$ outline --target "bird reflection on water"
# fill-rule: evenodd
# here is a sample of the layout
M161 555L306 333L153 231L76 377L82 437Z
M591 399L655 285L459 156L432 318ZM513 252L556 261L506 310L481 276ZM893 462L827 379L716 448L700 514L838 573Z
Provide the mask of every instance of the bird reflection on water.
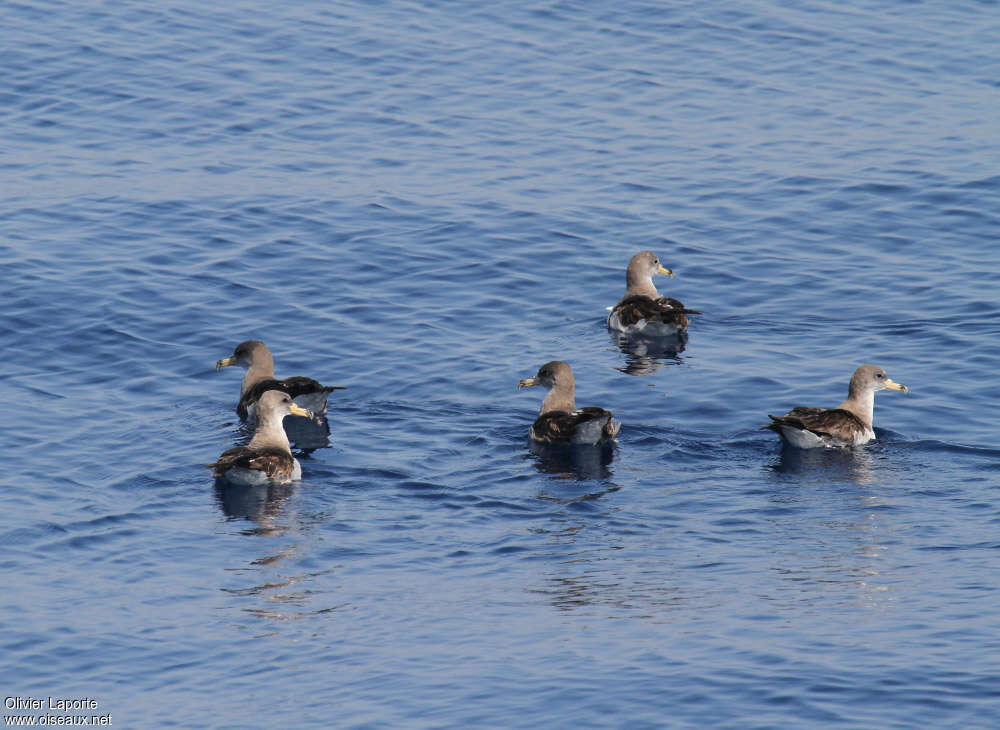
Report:
M801 488L811 484L816 489L804 492L797 491L793 500L814 503L823 494L849 510L835 522L814 524L812 528L823 534L831 532L848 540L817 538L814 534L803 544L799 532L804 527L796 521L787 528L787 538L776 541L778 560L773 569L786 586L786 592L775 592L773 600L787 600L801 606L805 585L823 586L827 594L835 587L841 588L842 600L853 606L876 608L898 600L893 591L895 581L886 579L897 565L899 541L893 538L898 526L893 507L899 496L885 484L892 481L893 467L880 464L881 444L866 447L801 449L785 444L776 461L764 467L777 474L791 476L789 483ZM807 564L787 559L780 545L793 545L800 551L805 543L818 557ZM855 485L864 489L854 489L846 485ZM786 499L788 490L780 490Z
M606 480L612 476L611 464L615 455L615 446L612 442L600 446L582 445L560 445L542 444L531 441L529 447L536 468L539 472L570 480Z
M574 575L549 575L544 584L533 591L547 597L552 606L563 613L602 607L617 613L623 610L633 612L634 616L660 621L669 620L671 613L689 607L699 599L681 586L671 583L669 571L655 577L647 576L641 579L623 580L604 566L600 569L594 567Z
M244 519L256 523L257 527L250 531L256 534L279 534L283 529L276 526L276 521L283 507L297 488L294 484L263 484L251 486L216 483L215 488L215 495L219 507L225 516L232 519Z
M855 447L803 449L783 443L777 459L767 467L777 473L819 478L828 481L848 481L861 485L871 484L874 480L873 470L874 460L870 449Z
M611 341L625 356L625 365L617 369L627 375L642 376L653 374L666 363L671 361L676 364L683 362L679 356L684 350L689 337L685 331L673 337L654 337L639 335L630 335L619 332L610 332Z

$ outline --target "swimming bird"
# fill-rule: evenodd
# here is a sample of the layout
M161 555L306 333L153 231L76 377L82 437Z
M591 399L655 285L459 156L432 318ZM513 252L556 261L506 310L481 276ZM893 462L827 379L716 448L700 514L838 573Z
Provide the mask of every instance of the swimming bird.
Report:
M660 295L653 283L653 275L663 274L673 278L673 271L662 266L657 255L650 251L642 251L632 257L626 271L627 288L623 297L612 309L607 322L608 328L631 335L638 334L657 337L672 337L686 332L688 325L687 314L702 314L698 311L688 309L678 300Z
M907 393L908 388L891 380L883 368L868 363L857 368L850 380L848 398L835 408L796 407L782 417L769 416L773 421L765 427L777 432L789 444L802 448L811 448L823 446L843 446L862 445L874 439L873 422L874 393L886 388Z
M239 343L230 357L217 361L216 370L235 365L243 367L246 371L242 381L240 398L237 407L237 412L241 418L251 421L255 419L256 404L263 393L269 390L278 390L289 394L298 405L321 417L326 413L328 396L334 390L345 388L340 386L324 386L315 380L302 376L295 376L279 380L275 379L273 358L269 350L262 341L250 340Z
M529 431L531 438L536 442L550 444L598 444L608 442L616 437L620 429L620 425L609 411L596 407L576 408L574 399L575 379L570 365L562 361L551 361L541 366L536 376L518 381L518 389L539 385L544 386L548 392L542 403L539 414Z
M312 418L313 414L295 404L289 394L276 390L269 390L262 395L257 403L257 427L249 445L234 447L223 452L215 463L207 466L214 469L213 476L230 484L252 486L267 483L284 484L301 478L301 466L291 453L289 440L283 427L284 416L296 415Z

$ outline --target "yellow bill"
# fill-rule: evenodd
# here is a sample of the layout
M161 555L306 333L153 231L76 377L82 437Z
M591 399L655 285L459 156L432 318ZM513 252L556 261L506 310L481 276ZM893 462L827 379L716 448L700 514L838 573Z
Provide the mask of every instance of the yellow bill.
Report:
M307 409L303 408L299 406L293 402L289 407L289 410L292 415L302 416L311 419L315 418L313 412Z
M901 391L908 394L908 387L902 384L897 383L888 378L886 378L884 383L886 388Z

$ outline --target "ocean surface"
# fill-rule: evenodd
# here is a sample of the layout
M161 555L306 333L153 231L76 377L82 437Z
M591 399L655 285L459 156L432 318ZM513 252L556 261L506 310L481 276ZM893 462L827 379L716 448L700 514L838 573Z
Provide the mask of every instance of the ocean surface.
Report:
M0 27L0 321L3 475L0 490L0 681L5 719L66 712L18 708L17 702L92 699L115 728L1000 728L1000 6L995 2L483 2L101 2L5 2ZM329 442L300 454L304 479L292 486L240 490L216 486L204 465L247 436L235 413L241 373L213 365L250 337L269 344L280 375L308 375L332 386ZM876 396L876 442L853 450L784 450L764 422L796 405L836 406L855 367L870 361L911 389ZM526 438L543 394L515 386L552 358L572 363L579 404L610 408L623 425L613 451L540 452ZM622 295L628 258L649 248L677 275L656 278L661 291L698 310L683 348L622 348L605 328L606 309Z

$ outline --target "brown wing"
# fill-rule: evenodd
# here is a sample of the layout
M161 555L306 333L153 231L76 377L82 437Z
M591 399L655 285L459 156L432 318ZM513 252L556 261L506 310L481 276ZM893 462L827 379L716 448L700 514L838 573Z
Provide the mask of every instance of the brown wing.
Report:
M697 310L693 310L685 307L679 300L669 297L660 297L655 301L662 305L670 307L672 309L679 310L687 314L702 314L702 312Z
M629 296L621 300L614 308L619 320L624 327L633 326L641 320L657 322L676 326L680 331L688 328L688 320L685 314L701 314L697 311L686 309L678 300L665 297L654 299L644 296Z
M247 418L249 407L257 402L266 391L277 390L289 394L293 399L298 396L313 393L320 393L327 395L334 390L345 388L340 386L323 386L319 382L305 376L294 376L281 380L271 379L260 381L248 390L241 398L237 407L237 411L241 418Z
M556 410L542 414L535 420L532 429L535 440L543 443L558 444L574 443L574 438L580 429L596 420L602 423L600 428L604 438L613 438L618 432L618 424L613 420L613 416L609 411L596 407L588 407L575 411Z
M206 467L214 469L213 476L223 478L228 470L236 467L261 471L272 478L278 475L290 474L294 466L294 459L290 453L278 448L251 448L247 446L237 446L224 451L215 463L210 464Z
M773 422L766 427L779 432L782 425L809 431L821 436L825 436L847 441L853 441L855 433L867 430L866 425L854 414L844 409L826 409L810 407L796 407L780 418L769 415Z

